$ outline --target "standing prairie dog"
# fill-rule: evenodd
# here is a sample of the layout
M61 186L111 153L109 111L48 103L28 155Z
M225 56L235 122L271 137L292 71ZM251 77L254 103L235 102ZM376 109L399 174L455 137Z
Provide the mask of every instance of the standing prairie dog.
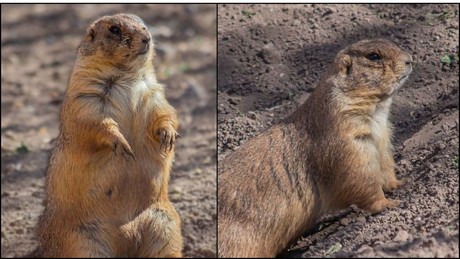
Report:
M412 70L412 57L390 41L379 39L361 41L340 51L308 100L290 116L244 144L235 152L226 157L220 164L218 180L218 257L275 257L316 223L324 213L346 208L353 204L367 211L376 212L397 206L397 201L385 199L384 192L398 187L404 183L396 179L391 141L391 126L388 119L392 96L408 77Z
M181 220L168 198L168 182L174 154L173 148L177 133L178 123L175 110L165 99L163 86L157 83L152 62L154 54L152 37L142 20L135 15L119 14L100 18L90 26L79 47L77 57L60 113L61 126L56 146L51 155L46 184L48 194L45 209L37 227L38 236L44 257L113 257L118 256L161 257L182 257Z

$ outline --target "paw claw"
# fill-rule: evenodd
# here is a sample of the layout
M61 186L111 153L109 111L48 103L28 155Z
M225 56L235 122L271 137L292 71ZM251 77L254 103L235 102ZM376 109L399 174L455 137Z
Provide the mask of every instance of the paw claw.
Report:
M407 181L408 180L404 179L399 180L395 178L391 180L390 180L385 184L382 186L384 191L387 192L398 188L404 185Z
M390 209L393 208L397 207L400 203L400 201L399 200L395 200L389 199L384 198L375 202L371 205L369 207L365 208L366 210L374 214L382 211L386 208Z
M156 133L160 143L160 150L164 152L172 151L177 135L178 135L172 127L170 128L162 128L157 130Z
M134 155L130 149L128 149L124 148L125 155L126 154L130 156L135 160L136 160L135 156Z
M171 136L169 146L169 151L171 151L173 147L174 141L174 137Z
M123 139L117 139L113 144L113 151L116 156L120 155L120 153L123 157L127 157L125 156L127 155L131 156L135 161L135 157L131 148L129 144Z

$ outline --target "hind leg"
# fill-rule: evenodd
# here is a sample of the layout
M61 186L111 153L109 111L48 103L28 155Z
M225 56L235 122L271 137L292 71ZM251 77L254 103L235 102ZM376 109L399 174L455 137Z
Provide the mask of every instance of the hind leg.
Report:
M387 179L384 184L384 177L389 173L382 170L382 157L379 149L374 146L372 142L356 142L358 148L352 163L346 164L342 167L343 173L339 172L341 176L339 188L336 187L336 190L329 190L330 193L335 193L333 200L340 202L338 208L346 208L352 204L356 204L360 208L368 211L372 213L380 212L386 208L391 208L397 206L399 202L386 199L383 191L384 185L388 183ZM394 163L391 156L391 160L387 160L387 167Z
M381 163L382 177L382 187L385 192L393 190L403 185L406 182L403 180L399 180L396 178L395 169L395 163L393 157L392 152L389 148L386 152L383 152L380 162Z
M48 225L43 228L40 236L44 258L49 257L55 257L59 258L72 257L90 258L111 257L115 257L115 248L110 237L104 235L100 224L94 221L73 225L69 223Z
M382 186L383 191L387 192L395 189L403 185L405 181L396 179L395 170L395 162L393 156L393 146L391 142L391 136L392 134L391 125L388 125L385 134L382 138L375 142L378 153L378 159L380 163L381 178Z
M357 206L363 209L372 213L382 212L385 208L393 208L398 206L399 205L399 201L390 199L387 199L384 195L383 191L381 188L377 189L375 193L366 199L364 199L357 203Z
M339 196L335 196L335 202L338 202L335 207L341 209L345 208L353 204L364 210L374 213L382 211L386 208L391 208L396 207L399 203L398 201L387 199L384 194L380 178L375 172L369 172L365 173L359 172L352 173L357 176L361 175L360 180L351 182L343 187L339 192Z
M138 244L138 249L135 254L139 257L182 257L182 249L183 243L182 239L180 218L172 206L168 206L167 209L152 207L140 214L133 223L133 226L139 234L139 239L134 242Z

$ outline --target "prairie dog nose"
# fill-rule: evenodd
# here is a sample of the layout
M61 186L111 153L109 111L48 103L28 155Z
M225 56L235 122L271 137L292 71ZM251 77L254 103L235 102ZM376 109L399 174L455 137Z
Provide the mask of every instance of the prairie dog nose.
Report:
M142 37L142 42L145 44L149 43L151 39L150 37Z

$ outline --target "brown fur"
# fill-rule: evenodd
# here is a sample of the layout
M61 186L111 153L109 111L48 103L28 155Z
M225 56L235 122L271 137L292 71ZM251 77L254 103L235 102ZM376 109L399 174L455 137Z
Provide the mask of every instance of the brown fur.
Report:
M44 257L104 257L127 256L154 257L181 257L182 246L181 223L179 216L168 198L168 181L174 155L173 147L177 134L178 123L175 110L165 99L163 86L157 83L152 63L154 54L151 36L141 19L134 15L119 14L103 17L92 24L79 47L76 61L61 109L61 126L56 146L52 153L47 178L47 197L45 210L39 221L37 230ZM114 25L119 26L121 33L117 35L108 30Z
M398 187L403 183L395 178L391 141L391 128L388 117L392 94L405 80L412 70L412 58L391 42L379 39L359 42L339 52L336 56L331 66L307 101L289 117L249 141L220 163L218 181L218 257L275 257L317 222L320 216L327 212L346 208L353 204L370 212L377 212L397 206L398 201L385 199L384 192ZM379 61L372 61L368 58L370 53L377 53L383 58Z

